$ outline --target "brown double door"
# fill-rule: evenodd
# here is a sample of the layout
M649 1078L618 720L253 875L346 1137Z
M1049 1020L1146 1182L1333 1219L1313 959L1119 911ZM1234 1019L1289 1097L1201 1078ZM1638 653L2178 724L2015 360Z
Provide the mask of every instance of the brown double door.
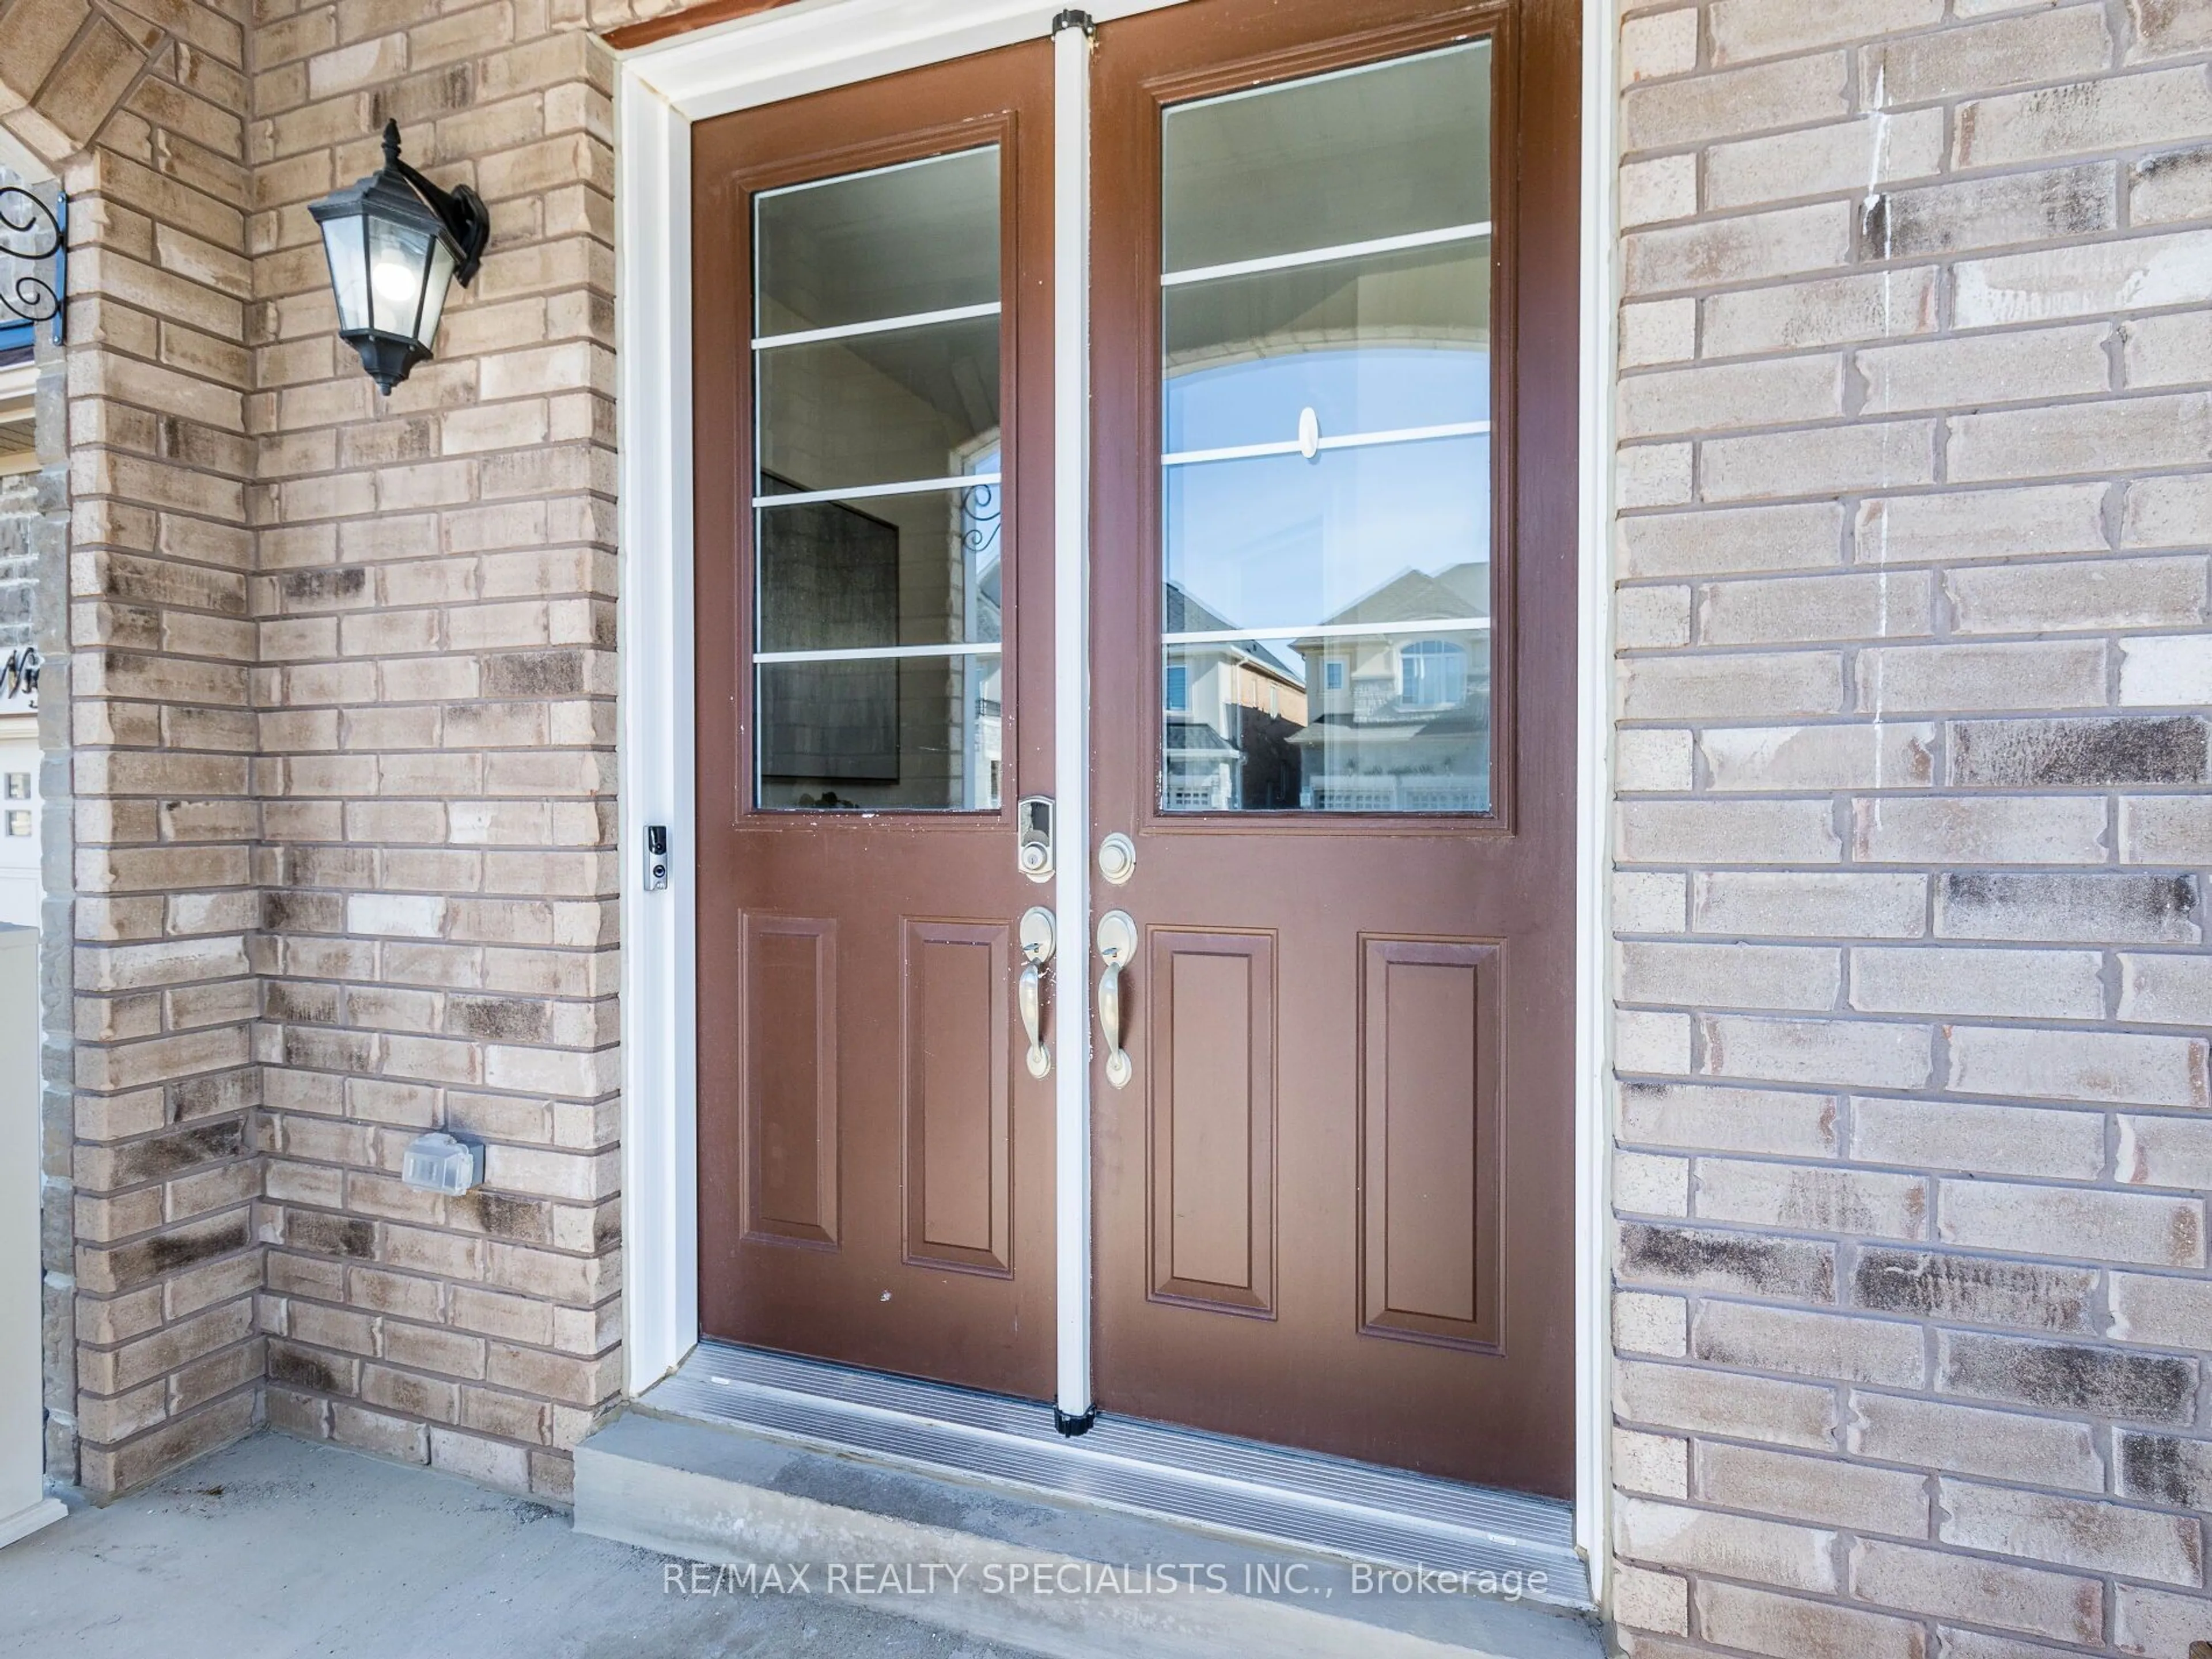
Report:
M1094 863L1090 914L1063 922L1042 998L1047 1028L1091 1032L1093 1394L1101 1409L1534 1492L1567 1492L1572 1459L1572 1040L1576 46L1570 6L1194 0L1099 28L1092 58L1091 836L1057 854ZM1054 794L1053 701L1085 688L1052 653L1051 46L1041 43L702 125L695 140L698 441L702 1325L713 1336L1048 1400L1056 1364L1054 1085L1026 1063L1019 919L1054 896L1018 867L1018 799ZM1119 1024L1104 1024L1100 932L1111 941Z

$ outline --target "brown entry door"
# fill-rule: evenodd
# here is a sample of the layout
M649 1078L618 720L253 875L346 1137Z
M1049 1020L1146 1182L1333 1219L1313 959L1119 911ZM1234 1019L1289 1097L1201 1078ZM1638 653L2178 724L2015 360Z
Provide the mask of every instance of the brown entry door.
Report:
M1017 799L1051 790L1051 477L1048 375L1050 356L1050 46L1042 43L702 124L695 133L702 1326L708 1335L1040 1398L1052 1391L1054 1322L1052 1083L1031 1077L1018 997L1020 917L1048 893L1017 869Z
M1200 0L1103 27L1097 56L1095 729L1097 833L1129 837L1134 867L1094 897L1133 925L1119 988L1127 1073L1103 1050L1094 1072L1097 1395L1103 1408L1487 1483L1566 1495L1572 1457L1572 950L1576 151L1571 8L1558 0L1462 9L1392 0Z

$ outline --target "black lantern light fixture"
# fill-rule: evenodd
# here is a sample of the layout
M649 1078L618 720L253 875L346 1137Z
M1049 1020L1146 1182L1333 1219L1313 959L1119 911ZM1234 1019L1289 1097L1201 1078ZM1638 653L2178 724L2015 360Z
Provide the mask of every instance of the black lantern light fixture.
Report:
M481 198L465 185L449 194L401 160L398 125L391 120L383 131L384 167L376 173L312 204L310 210L322 230L342 338L356 348L368 373L387 394L431 353L452 281L470 284L489 238L489 212Z

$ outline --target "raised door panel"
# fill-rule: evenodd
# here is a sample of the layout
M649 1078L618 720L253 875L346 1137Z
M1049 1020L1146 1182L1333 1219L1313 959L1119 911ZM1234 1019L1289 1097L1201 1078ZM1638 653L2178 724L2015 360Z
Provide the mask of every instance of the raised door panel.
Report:
M838 1242L838 1121L836 924L833 921L751 915L745 917L744 968L745 1030L743 1130L745 1144L744 1231L750 1239L834 1247Z
M1501 1073L1498 978L1503 950L1497 943L1369 939L1364 945L1362 1091L1362 1329L1371 1334L1495 1349L1500 1342Z
M1273 1315L1275 1272L1275 1096L1274 940L1270 934L1214 933L1155 928L1151 933L1148 993L1154 1015L1150 1109L1151 1296L1249 1315Z
M909 1261L1000 1273L1010 1271L1010 1088L1007 1014L1009 936L1004 925L911 921L905 924L902 957L904 1077L904 1257Z

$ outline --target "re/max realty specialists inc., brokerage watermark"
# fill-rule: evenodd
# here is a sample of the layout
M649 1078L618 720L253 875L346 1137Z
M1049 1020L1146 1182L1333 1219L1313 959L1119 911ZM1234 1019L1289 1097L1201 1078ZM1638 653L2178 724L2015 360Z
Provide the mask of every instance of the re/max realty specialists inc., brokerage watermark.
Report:
M1107 1563L1048 1559L976 1561L669 1562L663 1565L663 1591L681 1596L765 1596L912 1597L951 1595L1039 1598L1254 1596L1331 1599L1336 1596L1479 1596L1509 1601L1545 1595L1547 1573L1359 1563L1248 1562Z

